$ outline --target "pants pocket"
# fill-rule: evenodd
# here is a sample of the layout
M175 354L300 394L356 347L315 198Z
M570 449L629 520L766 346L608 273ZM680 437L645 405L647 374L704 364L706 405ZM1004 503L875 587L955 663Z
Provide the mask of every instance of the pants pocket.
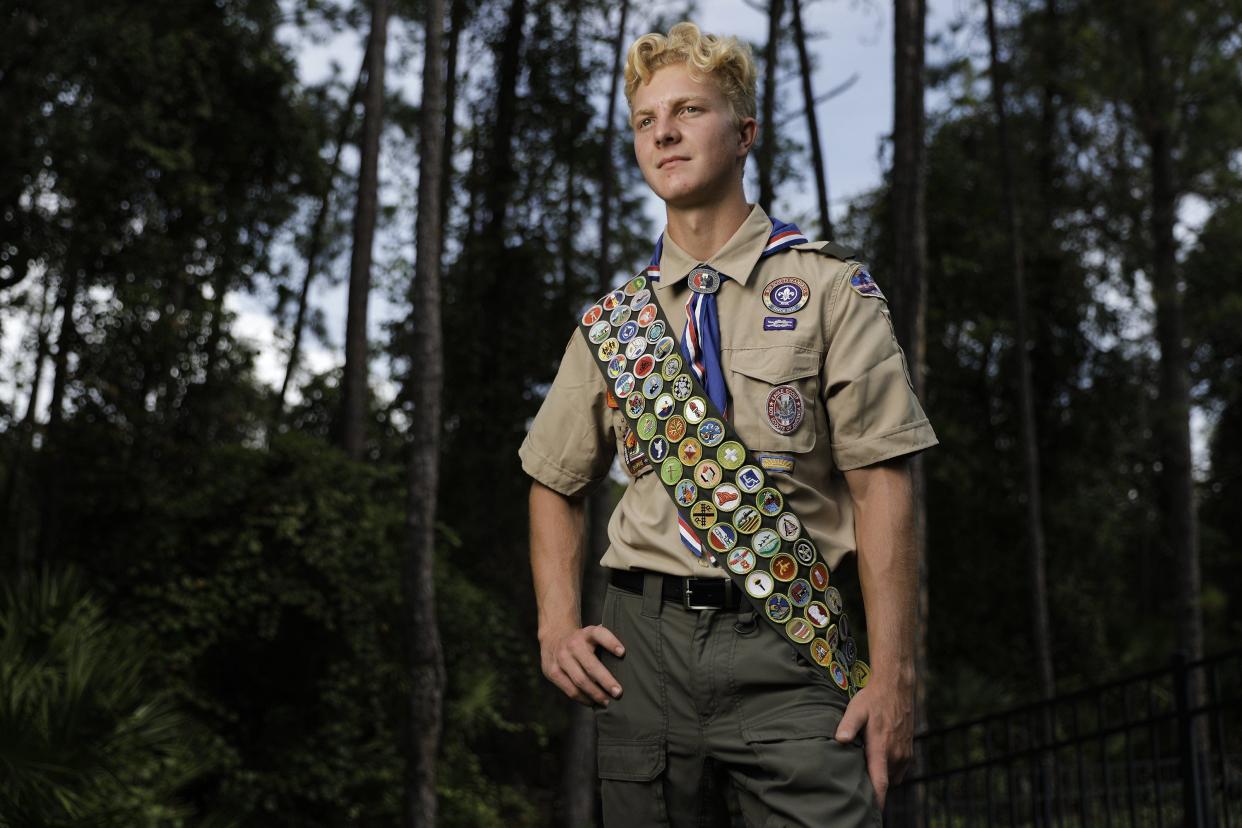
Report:
M605 828L627 828L631 826L665 826L669 824L664 800L662 775L666 764L666 744L661 740L630 740L603 738L598 740L597 755Z

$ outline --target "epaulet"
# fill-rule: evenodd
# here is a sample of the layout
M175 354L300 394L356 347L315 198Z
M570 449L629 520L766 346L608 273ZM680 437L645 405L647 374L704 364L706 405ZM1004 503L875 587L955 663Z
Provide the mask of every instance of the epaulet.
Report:
M790 249L813 251L845 261L857 259L855 251L831 241L811 241L795 245L792 245Z

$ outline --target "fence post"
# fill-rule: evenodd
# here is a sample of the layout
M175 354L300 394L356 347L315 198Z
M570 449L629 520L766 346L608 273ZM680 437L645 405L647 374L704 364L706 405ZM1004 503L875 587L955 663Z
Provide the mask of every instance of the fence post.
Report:
M1191 828L1206 828L1202 796L1203 791L1199 764L1200 750L1191 710L1190 678L1185 654L1179 650L1172 658L1173 676L1179 739L1180 766L1184 815L1183 824Z

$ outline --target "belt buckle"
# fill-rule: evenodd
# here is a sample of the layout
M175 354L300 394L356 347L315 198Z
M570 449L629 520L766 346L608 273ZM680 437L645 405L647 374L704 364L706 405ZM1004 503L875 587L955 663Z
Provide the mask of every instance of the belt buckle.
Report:
M682 599L683 607L687 610L696 610L717 609L718 607L709 604L705 605L692 603L692 589L690 577L683 580L683 594Z

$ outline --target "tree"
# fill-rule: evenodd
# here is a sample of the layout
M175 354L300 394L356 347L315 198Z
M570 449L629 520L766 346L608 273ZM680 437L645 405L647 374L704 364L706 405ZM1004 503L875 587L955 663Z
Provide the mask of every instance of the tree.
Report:
M784 0L768 0L767 10L768 18L768 36L764 51L763 68L764 73L760 120L760 135L756 152L756 161L759 182L758 203L765 211L771 212L774 193L773 171L776 161L777 147L776 100L781 28L784 11Z
M378 166L383 119L384 90L389 0L373 0L371 28L367 50L368 60L360 159L350 272L340 424L340 445L352 459L362 459L367 428L369 401L368 385L369 357L367 320L371 282L372 250L377 217L378 189Z
M813 70L807 48L807 39L803 24L801 12L802 0L791 0L794 32L794 40L797 50L801 77L813 171L815 175L818 212L822 237L826 239L833 239L833 230L829 208L826 161L823 157L816 111L816 99L813 91L812 74Z

